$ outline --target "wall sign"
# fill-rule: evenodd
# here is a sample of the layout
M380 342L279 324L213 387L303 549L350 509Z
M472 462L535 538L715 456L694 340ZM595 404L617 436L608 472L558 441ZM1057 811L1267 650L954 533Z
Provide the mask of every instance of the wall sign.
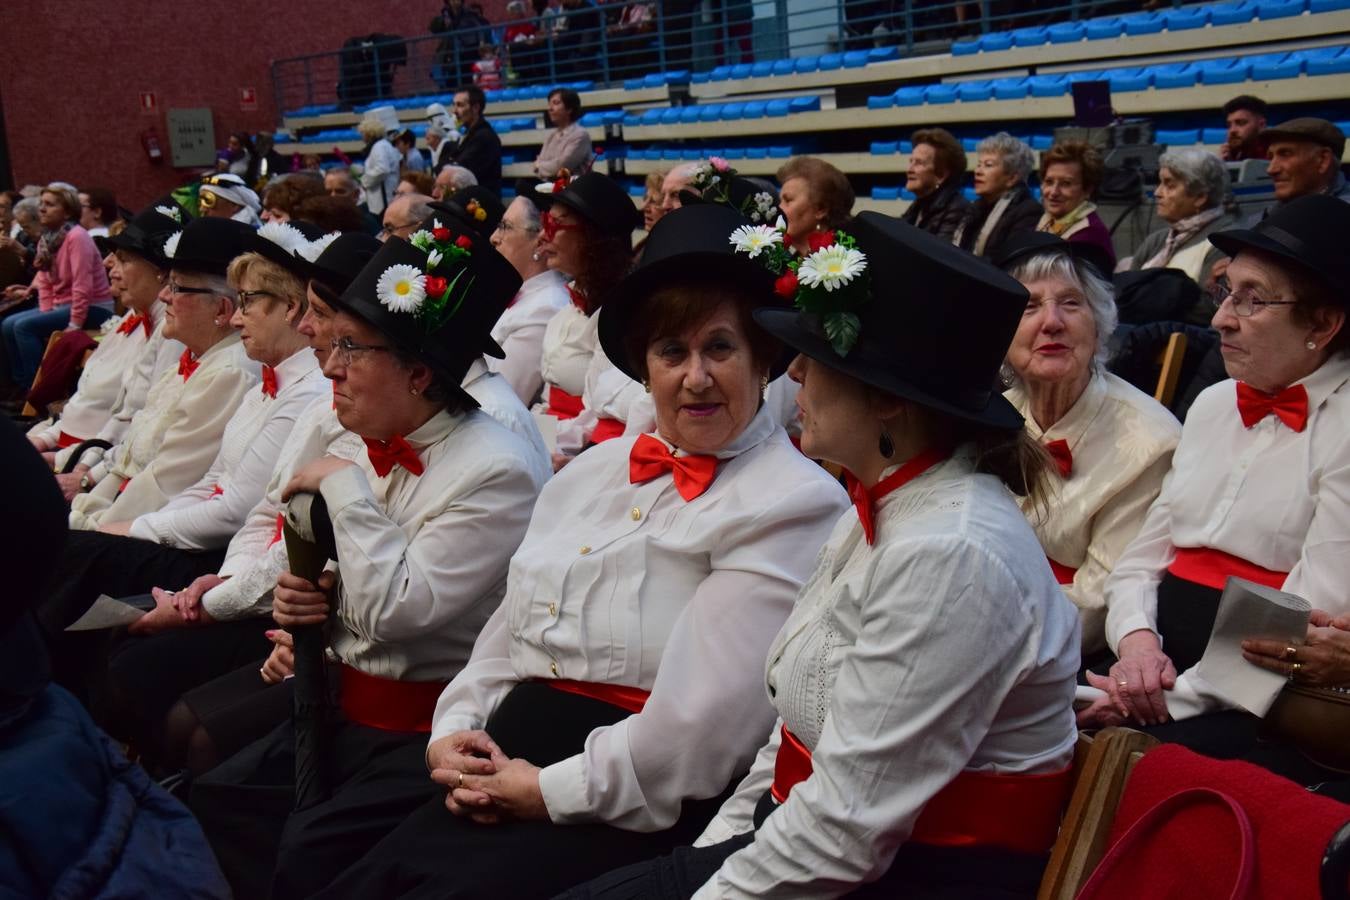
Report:
M251 87L240 87L240 107L242 111L256 111L258 108L258 100L256 88Z
M148 91L139 92L139 109L141 113L147 115L156 113L158 107L156 93Z
M167 114L167 124L169 139L171 164L176 168L211 167L215 166L216 152L212 114L211 108L193 108L189 109L168 109Z

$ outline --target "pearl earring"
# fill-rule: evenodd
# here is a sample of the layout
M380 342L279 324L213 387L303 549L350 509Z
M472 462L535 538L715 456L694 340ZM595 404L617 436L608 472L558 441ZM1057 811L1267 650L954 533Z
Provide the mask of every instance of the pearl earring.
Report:
M416 387L410 387L410 394L416 396L420 393Z
M1309 340L1305 346L1309 351L1313 351L1317 349L1317 344L1313 341Z

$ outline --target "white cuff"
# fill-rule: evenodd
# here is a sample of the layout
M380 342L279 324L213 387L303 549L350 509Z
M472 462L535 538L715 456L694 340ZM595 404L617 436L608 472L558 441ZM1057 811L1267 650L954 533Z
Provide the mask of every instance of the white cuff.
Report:
M539 785L551 820L556 824L580 824L594 821L594 815L588 802L584 758L580 753L544 768L539 775Z

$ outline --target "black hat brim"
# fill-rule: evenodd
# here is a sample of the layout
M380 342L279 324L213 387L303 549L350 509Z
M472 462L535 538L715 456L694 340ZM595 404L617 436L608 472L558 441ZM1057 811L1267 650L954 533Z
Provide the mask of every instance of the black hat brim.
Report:
M856 352L844 357L839 356L823 333L810 327L800 312L794 309L763 308L755 311L754 316L758 324L773 336L798 352L873 387L939 412L998 429L1013 431L1023 429L1024 419L1004 396L992 386L986 403L979 408L956 405L935 395L879 366L870 365Z
M1235 257L1243 250L1256 250L1288 263L1298 270L1308 272L1329 285L1339 287L1343 272L1335 272L1317 264L1314 256L1302 250L1276 240L1267 233L1250 229L1236 229L1211 234L1209 240L1213 245L1230 258Z
M1068 240L1043 232L1028 232L1013 236L996 250L994 263L1005 271L1026 260L1036 256L1054 253L1065 253L1075 260L1090 264L1100 277L1109 281L1113 273L1113 262L1103 247L1094 243Z

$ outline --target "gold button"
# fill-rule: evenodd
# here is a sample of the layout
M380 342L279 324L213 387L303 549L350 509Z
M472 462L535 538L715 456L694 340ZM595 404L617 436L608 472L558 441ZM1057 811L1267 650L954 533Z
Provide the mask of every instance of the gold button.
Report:
M591 547L588 545L584 545L579 548L579 554L584 555L591 553Z
M556 661L550 663L550 669L553 676L557 677L559 673L558 667Z
M557 616L557 608L555 602L549 602L547 606L548 612L550 616Z
M630 512L630 515L633 521L639 521L642 515L641 510L637 507L633 507Z

